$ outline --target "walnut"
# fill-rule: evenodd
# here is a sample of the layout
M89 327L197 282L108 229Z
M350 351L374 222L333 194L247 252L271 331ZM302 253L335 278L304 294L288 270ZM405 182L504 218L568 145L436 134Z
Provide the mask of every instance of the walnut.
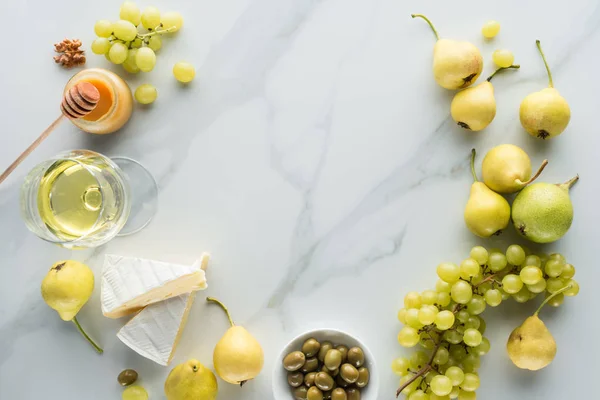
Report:
M55 50L59 55L53 57L56 63L61 65L66 68L83 65L86 61L85 52L82 50L80 48L82 44L80 40L76 39L73 40L69 39L64 39L61 43L54 44Z

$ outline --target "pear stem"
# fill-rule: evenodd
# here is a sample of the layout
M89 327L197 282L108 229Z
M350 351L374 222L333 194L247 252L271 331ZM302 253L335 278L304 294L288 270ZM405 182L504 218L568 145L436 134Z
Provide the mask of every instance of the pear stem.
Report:
M576 176L567 181L560 185L561 186L566 187L567 190L571 188L579 179L579 175L576 175Z
M560 294L572 288L572 285L569 285L562 288L546 298L541 304L538 308L534 314L534 316L537 316L541 310L551 299Z
M475 169L475 164L476 150L473 148L471 152L471 158L470 165L473 178L475 182L479 182L478 181L477 175Z
M225 312L228 318L229 322L232 327L236 325L235 324L232 319L231 315L228 309L223 303L216 299L211 297L207 297L206 300L209 302L213 302L219 305Z
M545 67L546 68L549 80L549 87L554 88L552 75L544 53L541 47L541 43L540 40L536 40L536 45L540 53L544 63Z
M512 65L508 67L501 67L499 68L490 75L487 79L488 82L490 82L493 77L499 72L503 70L510 69L519 69L520 67L520 65Z
M411 14L411 17L414 18L421 18L425 20L428 23L432 30L436 38L436 40L439 40L440 38L438 33L431 21L425 16L421 14Z
M547 165L548 164L548 160L546 158L542 163L540 167L537 171L534 176L529 179L528 181L524 182L523 182L518 179L515 181L519 184L523 184L521 185L525 186L531 183L540 176L540 175L544 169Z
M81 326L76 317L74 317L72 321L74 323L78 330L86 339L95 349L99 354L103 354L103 349L96 344L87 334Z

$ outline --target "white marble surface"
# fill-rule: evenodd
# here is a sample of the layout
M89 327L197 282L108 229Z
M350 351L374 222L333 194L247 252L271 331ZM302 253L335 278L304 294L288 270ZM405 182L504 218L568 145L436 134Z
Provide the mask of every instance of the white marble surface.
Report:
M222 382L219 399L271 399L271 372L281 347L297 333L319 326L341 328L361 337L372 348L381 372L380 399L392 399L399 380L388 371L391 360L403 352L396 341L396 312L406 291L427 289L435 283L435 265L446 260L460 261L474 244L504 246L515 238L510 233L494 241L478 240L465 229L462 214L471 183L466 161L473 146L482 153L501 142L524 146L536 164L546 157L551 161L542 178L557 183L579 172L582 179L572 192L576 217L568 236L544 249L563 252L577 267L582 294L544 316L560 347L554 365L536 374L519 371L509 361L503 348L508 334L533 308L512 303L486 314L492 350L482 361L480 400L591 398L600 350L595 334L598 329L597 257L600 136L597 132L600 6L593 0L558 2L507 0L499 2L464 1L332 0L157 0L138 3L182 11L187 23L176 39L166 42L155 71L128 80L132 86L147 82L156 84L161 94L154 107L137 109L131 122L118 134L94 138L65 123L0 187L0 399L119 399L116 375L125 367L137 368L152 399L164 399L162 386L168 370L131 352L114 335L124 322L101 317L98 288L79 316L83 325L105 347L105 355L97 356L71 325L63 322L43 303L38 287L50 264L66 258L85 259L98 275L103 255L108 252L190 263L204 250L213 253L209 293L228 303L236 319L264 343L266 362L262 376L240 389ZM160 211L151 225L140 234L115 240L96 251L72 252L45 243L28 232L18 214L18 191L24 175L34 164L65 149L87 148L111 155L126 155L142 161L156 176L160 185ZM52 64L52 44L66 37L78 37L90 46L95 18L117 18L120 1L35 1L0 2L4 34L0 81L3 97L1 110L0 169L4 168L56 117L62 88L71 73ZM485 59L484 75L492 72L491 54L495 48L512 48L522 69L496 78L497 120L483 133L466 133L454 125L449 116L450 93L435 85L430 68L434 38L423 21L410 20L412 11L430 15L443 37L468 39L480 47ZM533 42L541 38L555 75L556 86L572 106L572 123L560 138L543 143L529 137L520 127L517 110L522 97L547 85L545 73ZM198 298L174 362L194 357L211 366L213 347L227 325L219 309L208 306ZM188 88L180 88L169 73L174 62L186 59L198 66L197 80ZM486 44L479 33L483 22L493 18L502 22L502 33L492 42ZM89 54L88 66L108 66L104 58Z

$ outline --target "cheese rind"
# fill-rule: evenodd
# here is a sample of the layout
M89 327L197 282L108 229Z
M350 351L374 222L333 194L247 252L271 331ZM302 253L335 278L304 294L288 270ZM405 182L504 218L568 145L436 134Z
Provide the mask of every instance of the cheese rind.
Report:
M149 305L174 297L197 290L205 289L207 285L205 273L201 266L205 264L208 256L204 256L193 265L189 266L173 264L158 261L114 255L106 255L103 270L101 286L101 305L103 314L110 318L119 318L136 312Z
M161 365L167 366L171 361L184 328L195 297L196 292L192 292L146 307L133 318L117 333L117 337L126 345L139 354Z

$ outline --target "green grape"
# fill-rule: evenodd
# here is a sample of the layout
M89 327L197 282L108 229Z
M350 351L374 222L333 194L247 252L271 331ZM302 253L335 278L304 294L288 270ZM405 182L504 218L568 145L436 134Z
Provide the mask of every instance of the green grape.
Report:
M127 46L119 42L115 42L111 47L108 53L110 60L115 64L122 64L126 60L128 55L128 51Z
M485 300L488 305L492 307L495 307L502 303L502 295L500 291L496 289L491 289L487 291L486 291L484 295Z
M448 395L444 396L439 396L434 393L429 393L429 400L450 400L450 398Z
M566 286L570 286L572 287L563 292L564 296L570 296L568 297L576 296L579 292L580 288L578 283L574 280L570 278L566 284Z
M101 55L105 54L109 51L111 47L111 43L110 42L107 38L99 37L92 42L91 47L92 52L96 54Z
M437 328L444 331L445 330L450 329L454 324L455 320L455 316L451 311L447 310L443 310L438 313L435 317L435 321L434 321Z
M485 281L487 282L479 283L478 282L478 287L479 291L484 293L488 291L489 290L493 289L493 283L490 281Z
M112 63L112 60L111 60L109 55L110 49L109 52L105 54L104 55L106 60Z
M462 335L456 331L454 330L448 330L446 331L445 331L442 337L443 339L444 340L452 344L458 344L462 342Z
M520 276L513 274L507 274L502 280L503 289L506 293L513 294L518 293L524 285L522 280L521 280Z
M459 395L460 389L458 387L454 387L452 391L449 396L451 400L452 399L457 399Z
M406 376L409 372L410 365L410 361L407 358L401 357L394 359L392 363L392 369L393 373L399 376Z
M407 309L405 308L403 308L398 311L397 316L398 319L401 323L406 325L407 324L406 317L407 313Z
M514 244L508 247L506 251L506 257L509 264L518 266L522 264L525 260L526 256L525 251L521 246Z
M526 257L524 264L526 266L536 266L540 268L542 264L540 258L536 255L530 255Z
M141 48L143 44L143 40L140 38L138 37L131 41L130 46L131 48L135 48L136 49Z
M517 302L520 303L524 303L530 300L531 298L531 293L526 286L523 286L518 292L512 295L513 299Z
M569 264L565 264L564 266L561 274L560 277L564 279L570 279L574 277L575 273L575 268L573 265Z
M140 72L139 68L137 66L135 59L137 53L137 49L129 49L127 57L125 61L122 65L124 69L128 72L132 74L136 74Z
M430 398L428 394L419 389L411 393L409 397L408 396L408 400L430 400Z
M432 305L436 303L438 298L438 294L436 291L432 290L426 290L421 293L421 301L423 305Z
M553 307L559 307L564 301L564 293L560 293L551 298L547 304ZM548 293L546 294L546 298L547 298L552 295L549 293Z
M450 284L457 282L460 278L460 267L453 263L442 263L437 266L437 275L444 281Z
M476 400L476 393L473 391L471 392L463 390L460 390L457 398L459 400Z
M447 363L445 365L446 370L451 367L455 366L459 366L459 361L450 356Z
M435 342L432 340L431 335L435 338L440 337L436 333L432 331L433 332L421 332L420 335L420 341L419 343L423 348L431 350L431 349L435 348ZM437 339L433 339L436 340L437 342Z
M121 19L113 24L113 33L117 38L127 42L132 41L136 38L137 34L137 30L135 25L129 21Z
M482 34L485 38L489 39L494 37L499 33L500 29L500 23L496 21L492 20L486 22L482 28Z
M466 348L462 345L451 345L449 349L450 357L451 357L458 362L462 362L462 360L466 357L467 353Z
M150 48L155 52L156 52L161 49L162 45L162 40L160 36L156 35L152 36L151 36L148 41L148 47Z
M120 8L120 12L119 16L121 20L126 20L130 22L136 26L140 24L141 17L140 16L140 11L135 3L129 1L125 1Z
M477 329L469 328L470 329L466 329L463 338L464 343L471 347L475 347L482 343L482 334Z
M475 259L471 258L466 258L468 259L463 260L460 266L461 278L467 280L473 277L481 275L481 268L479 263Z
M440 347L436 352L434 356L433 361L435 364L442 365L446 364L449 360L449 351L444 347Z
M113 31L113 24L111 21L107 20L99 20L95 23L94 27L94 31L97 36L102 38L106 38L110 37Z
M476 246L471 249L470 254L470 258L475 259L480 265L484 265L487 263L488 259L488 252L484 247L480 246Z
M464 378L464 373L462 369L456 366L452 366L446 370L445 375L450 379L453 386L458 386L463 382Z
M538 255L540 259L541 265L545 265L545 263L549 260L549 256L545 253L539 253Z
M462 360L462 364L464 369L464 372L468 372L472 373L477 371L478 368L479 370L480 364L480 359L478 355L470 353Z
M443 279L438 279L435 286L436 291L440 293L450 293L451 289L451 284L442 280Z
M421 351L417 351L412 354L410 360L410 368L414 370L419 370L423 367L428 363L429 359L428 355L425 352Z
M547 285L546 290L551 294L556 292L566 286L566 281L560 278L550 278L548 279L547 280Z
M486 307L486 303L484 299L481 295L474 294L471 299L467 305L467 311L472 314L474 315L478 315L482 313L485 309Z
M470 316L469 312L465 310L462 310L457 313L456 314L456 318L463 324L467 322Z
M142 72L150 72L154 67L156 63L156 56L153 50L147 47L139 48L136 57L136 63Z
M545 273L550 277L555 278L560 276L562 272L563 268L565 264L564 263L560 263L560 261L555 259L549 259L545 264L544 269Z
M411 309L407 309L406 316L406 325L410 326L417 329L420 329L423 325L420 323L418 315L419 315L419 309L413 308L409 308Z
M473 373L465 373L464 379L460 386L461 389L468 392L473 392L477 390L480 384L480 381L479 376Z
M423 379L420 377L416 379L412 382L412 383L406 386L406 387L401 393L407 396L418 389L418 388L421 384ZM400 381L400 385L402 385L412 378L411 374L406 376L402 377Z
M122 393L122 400L147 400L148 398L148 394L144 388L138 385L134 385L126 388Z
M134 95L135 99L141 104L149 104L153 103L156 99L158 94L157 89L153 85L147 84L143 84L136 89Z
M457 303L462 304L467 304L471 300L473 293L471 284L462 280L460 280L453 284L451 291L451 295L452 299Z
M160 25L161 21L160 11L155 7L150 6L145 8L141 15L141 22L144 28L149 30L153 30Z
M488 353L491 347L490 343L488 339L484 337L482 337L482 341L479 346L478 346L474 349L476 354L481 355L479 356L484 355Z
M184 23L183 18L181 14L177 12L167 12L161 16L161 22L164 29L170 29L170 32L175 32L181 29Z
M422 306L422 302L421 298L420 293L412 291L414 292L409 292L405 295L404 300L404 304L405 308L414 308L418 309Z
M442 293L438 293L438 298L436 302L439 306L443 307L447 307L451 302L451 298L450 294L445 292L440 292Z
M552 259L558 261L559 263L563 265L566 264L566 258L562 255L559 253L553 253L547 258Z
M480 318L476 316L471 316L465 323L465 329L469 329L470 328L474 329L478 329L480 325Z
M428 325L433 323L438 312L438 311L437 307L429 305L425 305L420 308L418 317L420 322L424 325Z
M479 316L478 317L480 321L480 324L478 329L479 331L483 335L485 333L487 325L484 319Z
M419 342L420 338L418 331L416 329L409 326L404 326L401 330L398 335L398 341L401 346L406 347L413 347Z
M455 328L458 333L462 335L464 334L464 332L466 329L464 325L459 325Z
M453 386L452 382L450 378L444 375L436 375L432 380L430 386L433 393L439 396L444 396L449 395L452 390Z
M544 292L546 289L547 284L545 279L540 280L540 281L533 285L527 285L527 289L528 288L530 292L537 294L538 293Z
M542 270L538 267L534 266L525 266L520 272L520 277L523 282L528 285L534 285L543 279L543 274Z
M514 59L514 55L511 51L503 49L499 49L494 51L492 55L492 60L498 67L505 68L509 67L513 65ZM520 265L519 263L515 265Z
M506 256L502 253L498 252L492 252L489 256L488 264L491 270L491 271L496 272L503 270L507 265L507 260Z

